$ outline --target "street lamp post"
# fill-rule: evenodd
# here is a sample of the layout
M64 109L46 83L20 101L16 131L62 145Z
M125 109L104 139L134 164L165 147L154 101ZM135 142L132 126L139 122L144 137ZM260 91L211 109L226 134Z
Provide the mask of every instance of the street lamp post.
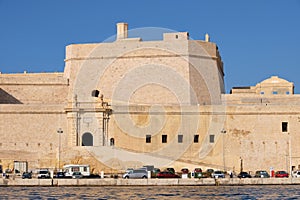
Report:
M224 137L225 133L226 135L226 130L224 129L223 128L221 132L222 134L222 150L223 148L222 152L223 150L222 154L223 158L223 163L224 171L226 171L225 156L225 152Z
M293 169L292 168L292 145L291 141L292 143L291 137L291 133L287 134L289 135L289 163L290 161L289 166L290 164L289 171L290 175L292 176Z
M241 156L240 159L240 172L243 172L243 160Z
M61 144L61 135L63 132L63 131L60 127L57 131L57 132L59 136L59 140L58 153L58 169L60 169L60 158Z

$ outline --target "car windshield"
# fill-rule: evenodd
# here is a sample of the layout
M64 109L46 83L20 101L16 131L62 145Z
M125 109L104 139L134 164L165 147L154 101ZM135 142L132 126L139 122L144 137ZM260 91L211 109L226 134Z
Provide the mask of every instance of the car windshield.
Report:
M256 174L266 174L268 172L264 171L257 171Z

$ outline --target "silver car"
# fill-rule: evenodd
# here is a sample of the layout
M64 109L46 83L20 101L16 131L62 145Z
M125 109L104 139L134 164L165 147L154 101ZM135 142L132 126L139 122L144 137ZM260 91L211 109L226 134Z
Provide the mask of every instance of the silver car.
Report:
M212 178L216 178L214 179L221 178L225 178L225 174L221 171L214 171L212 174Z
M146 170L142 169L137 169L135 170L131 170L127 172L123 175L123 178L127 179L132 178L132 179L136 178L134 179L139 178L144 178L144 179L148 178L148 174Z
M263 170L259 170L258 172L257 170L254 177L257 178L270 178L270 175L266 172L268 171Z

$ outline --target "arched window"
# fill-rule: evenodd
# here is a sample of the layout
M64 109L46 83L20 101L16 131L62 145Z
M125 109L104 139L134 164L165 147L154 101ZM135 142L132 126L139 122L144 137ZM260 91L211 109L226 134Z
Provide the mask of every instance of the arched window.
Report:
M115 142L114 138L111 138L110 141L110 146L114 146Z
M93 135L91 133L87 132L83 134L82 137L82 146L93 146Z

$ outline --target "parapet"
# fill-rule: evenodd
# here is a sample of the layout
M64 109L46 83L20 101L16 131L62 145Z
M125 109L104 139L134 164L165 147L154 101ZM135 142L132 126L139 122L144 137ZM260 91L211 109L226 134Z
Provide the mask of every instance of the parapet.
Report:
M187 32L176 32L174 33L164 33L163 35L163 39L164 41L173 40L189 40L189 33Z

